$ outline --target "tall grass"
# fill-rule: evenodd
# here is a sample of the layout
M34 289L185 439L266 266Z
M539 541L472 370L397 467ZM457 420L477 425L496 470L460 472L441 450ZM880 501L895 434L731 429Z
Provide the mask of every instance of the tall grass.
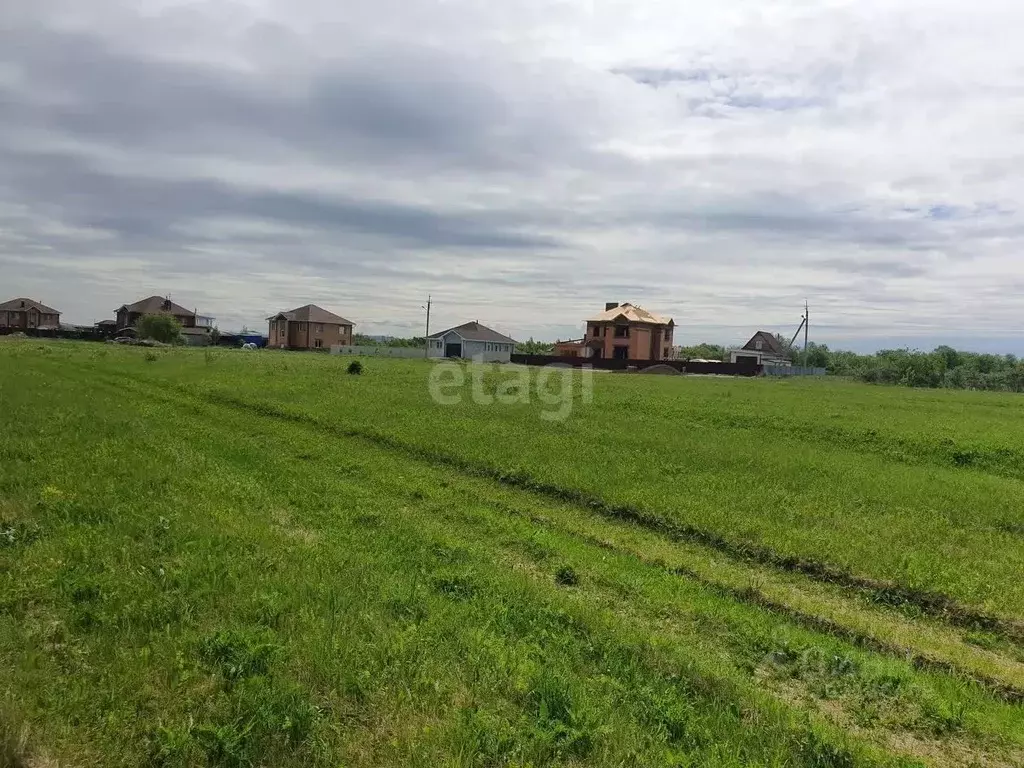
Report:
M23 345L0 346L0 460L0 662L7 671L0 734L32 734L7 750L24 760L113 765L883 765L1011 765L1024 747L1021 707L953 671L920 669L899 655L863 646L656 563L643 552L597 540L573 520L587 510L429 458L438 452L528 475L681 518L696 512L655 502L691 480L665 473L656 449L642 466L637 437L677 452L672 467L699 459L701 445L643 414L679 395L653 377L599 378L594 405L560 425L543 424L529 407L442 409L423 398L424 364L371 361L357 378L328 357L224 354L209 366L200 351L172 350L149 363L138 351L54 344L45 357ZM942 467L939 457L920 455L888 467L997 484L1018 481L973 467ZM835 446L821 438L834 463L849 455L851 484L879 452ZM758 382L708 382L735 394L693 412L712 418ZM728 479L759 477L748 452L722 465ZM847 549L813 550L814 557L871 574L877 566L829 557ZM646 496L608 461L624 461L653 485ZM751 435L723 427L724 458ZM729 484L708 473L704 501ZM774 446L778 425L750 433ZM769 523L749 521L761 544ZM776 469L788 467L780 451L769 455ZM762 509L776 524L785 519L777 509ZM808 471L800 452L792 471ZM644 407L630 407L629 387Z

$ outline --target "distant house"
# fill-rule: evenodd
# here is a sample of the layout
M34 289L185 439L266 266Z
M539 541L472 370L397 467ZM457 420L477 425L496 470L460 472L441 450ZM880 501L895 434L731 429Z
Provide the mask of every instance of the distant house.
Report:
M584 339L578 339L576 340L556 341L553 347L553 353L555 356L568 357L580 357L584 356L585 350Z
M213 342L213 340L210 327L183 327L179 333L186 346L210 346Z
M94 331L106 337L111 337L115 336L118 329L117 321L113 319L106 319L95 323L94 327Z
M116 312L116 329L135 328L142 317L148 315L171 315L181 324L182 328L210 328L199 322L199 317L194 310L190 310L173 302L168 297L152 296L130 304L122 305ZM212 325L212 318L203 318L207 321Z
M509 362L517 342L513 339L483 325L477 320L428 336L428 352L430 357L441 357L481 359L487 362Z
M271 348L294 349L328 349L335 345L352 345L354 323L340 316L313 304L309 304L290 311L280 312L268 318L269 328L269 338L267 346Z
M604 312L587 321L587 329L584 341L585 357L608 359L657 360L672 359L674 355L673 334L675 321L655 314L629 303L620 304L612 302L606 304Z
M0 328L35 329L58 329L60 325L60 312L37 301L26 298L17 298L0 304Z
M791 366L792 362L783 346L774 335L766 331L758 331L742 348L729 350L731 363L747 363L756 365L777 366Z

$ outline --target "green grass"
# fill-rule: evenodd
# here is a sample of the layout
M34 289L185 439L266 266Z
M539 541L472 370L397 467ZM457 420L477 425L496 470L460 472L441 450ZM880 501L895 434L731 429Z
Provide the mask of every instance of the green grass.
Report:
M839 383L594 376L594 398L562 423L541 420L542 404L440 407L427 394L428 362L367 360L362 376L346 375L347 359L295 354L140 350L86 345L4 342L0 347L0 620L0 765L612 765L1017 765L1024 757L1024 650L1014 630L1021 618L1019 468L1021 406L1015 396L887 390ZM821 571L787 568L787 556L828 566ZM494 369L488 387L512 374ZM940 609L921 595L946 597Z

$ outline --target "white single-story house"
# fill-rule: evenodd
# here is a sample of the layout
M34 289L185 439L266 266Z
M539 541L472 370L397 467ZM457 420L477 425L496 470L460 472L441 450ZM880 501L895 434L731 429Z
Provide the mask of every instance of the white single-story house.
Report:
M509 362L517 341L474 321L429 336L427 340L429 357L480 359L486 362Z
M792 362L783 347L775 336L765 331L758 331L742 348L729 350L731 363L749 363L767 366L791 366Z

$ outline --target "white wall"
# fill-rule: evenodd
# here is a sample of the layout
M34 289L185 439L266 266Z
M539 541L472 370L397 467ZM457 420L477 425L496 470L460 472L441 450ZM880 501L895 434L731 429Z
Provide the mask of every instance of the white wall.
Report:
M444 357L446 344L460 344L462 348L461 357L468 359L481 359L485 362L509 362L511 355L514 351L514 344L493 343L489 342L467 341L453 331L440 339L431 339L430 357Z
M475 359L483 359L484 362L509 362L513 349L514 345L510 344L470 341L463 342L463 357Z

